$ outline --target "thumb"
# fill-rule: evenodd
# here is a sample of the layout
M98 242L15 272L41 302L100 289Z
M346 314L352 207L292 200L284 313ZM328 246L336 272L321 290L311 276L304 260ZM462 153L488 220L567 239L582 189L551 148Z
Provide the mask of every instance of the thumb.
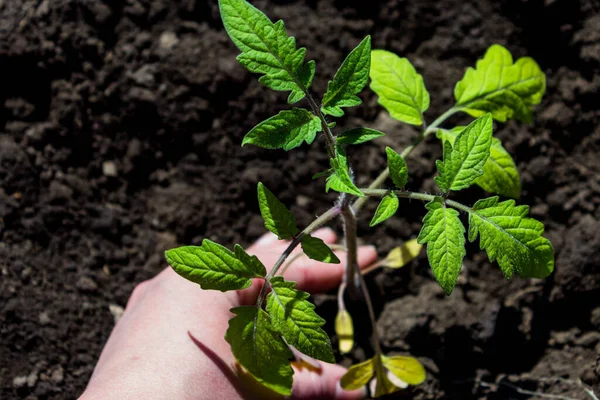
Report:
M341 377L346 373L346 369L340 365L324 363L310 359L315 366L309 365L305 363L293 363L295 372L292 396L293 399L348 400L357 400L366 398L366 393L364 389L360 390L348 391L342 389L339 383Z

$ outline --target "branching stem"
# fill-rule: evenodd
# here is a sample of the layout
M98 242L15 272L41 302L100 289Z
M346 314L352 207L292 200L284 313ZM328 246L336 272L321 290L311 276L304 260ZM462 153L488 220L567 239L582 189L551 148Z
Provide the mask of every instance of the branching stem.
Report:
M451 116L459 111L459 110L453 107L448 110L435 120L432 124L428 126L424 123L424 128L422 132L411 145L404 149L400 154L402 158L406 158L427 136L436 131L437 128L446 120ZM389 168L386 167L374 181L369 185L368 189L375 189L381 187L385 181L389 176ZM356 200L353 205L354 210L357 212L363 207L367 200L367 197L363 197Z
M300 244L303 236L311 233L340 214L341 210L339 206L336 205L328 210L316 219L295 237L273 266L265 278L265 283L262 288L258 297L256 306L259 310L262 306L262 304L271 280L277 273L279 269L297 246Z

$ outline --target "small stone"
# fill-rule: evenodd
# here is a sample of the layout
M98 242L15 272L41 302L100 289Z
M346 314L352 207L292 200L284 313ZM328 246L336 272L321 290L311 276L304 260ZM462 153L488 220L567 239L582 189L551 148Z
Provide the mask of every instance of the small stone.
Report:
M49 197L52 202L61 203L68 201L73 195L73 191L67 186L55 180L50 183L49 192Z
M302 195L298 195L296 199L296 203L298 206L299 207L303 208L310 204L311 200L309 197Z
M17 389L19 389L25 387L27 383L27 376L18 376L13 379L13 387Z
M598 328L600 328L600 307L596 307L591 313L591 321L592 325Z
M51 321L51 319L47 311L45 311L39 314L39 323L42 325L46 325L50 323Z
M139 85L148 87L152 87L155 83L155 79L154 75L156 70L155 66L148 64L150 65L145 65L140 68L131 75L131 78Z
M178 44L179 40L177 36L174 32L168 31L164 31L161 35L159 39L159 45L162 49L169 50Z
M38 380L38 375L36 371L32 371L27 377L27 386L30 388L36 387L35 386Z
M93 292L97 290L98 286L96 282L92 279L88 277L84 276L83 276L78 279L76 286L79 290L90 292Z
M111 177L116 177L118 173L117 174L117 169L116 164L112 161L107 161L102 164L103 175Z
M64 371L62 367L63 366L58 365L51 370L50 379L52 382L57 383L61 383L64 379Z
M156 99L155 94L151 91L145 88L137 87L132 87L129 92L128 95L130 99L144 103L155 103Z
M114 324L116 325L119 320L122 316L124 312L124 308L116 304L110 304L109 306L109 310L113 316L114 318Z

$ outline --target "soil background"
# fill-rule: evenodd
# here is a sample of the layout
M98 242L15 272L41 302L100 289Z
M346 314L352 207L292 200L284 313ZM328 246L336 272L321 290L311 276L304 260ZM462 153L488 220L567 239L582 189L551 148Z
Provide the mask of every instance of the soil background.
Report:
M163 251L179 244L198 244L205 236L228 246L250 243L264 232L256 200L256 184L260 180L294 211L301 227L335 201L323 192L324 182L310 177L328 166L322 140L289 153L239 145L248 129L285 107L285 95L264 88L234 60L238 52L223 31L215 0L104 0L0 0L0 398L72 399L83 391L106 339L135 285L164 269ZM423 399L520 399L535 398L513 387L576 399L590 398L575 382L579 378L599 392L600 298L600 2L596 0L403 0L352 2L337 0L258 0L254 3L272 18L284 18L289 31L318 63L313 91L321 94L347 53L367 34L372 34L374 48L384 48L409 58L423 75L432 100L426 116L430 122L453 103L453 86L493 42L503 44L517 57L528 55L537 60L548 76L548 90L531 126L512 122L496 125L495 133L514 156L522 177L522 203L530 205L532 216L543 221L556 252L556 271L548 280L503 279L501 272L475 245L470 245L458 286L448 299L433 279L424 254L402 270L378 272L370 277L385 352L409 353L419 357L428 369L427 383L395 397ZM390 119L367 89L360 95L365 102L338 121L338 129L362 125L386 131L386 137L351 151L360 186L368 184L385 165L385 144L400 150L418 134L415 129ZM372 230L367 226L376 204L373 200L362 214L358 233L365 241L377 245L381 255L418 234L425 211L419 202L403 203L398 216ZM442 155L440 145L433 137L409 156L410 189L433 192L434 160ZM357 351L340 359L346 366L371 354L366 331L359 331ZM331 319L336 314L333 295L317 296L320 314ZM485 193L473 187L456 198L470 204ZM468 122L468 117L457 115L447 125Z

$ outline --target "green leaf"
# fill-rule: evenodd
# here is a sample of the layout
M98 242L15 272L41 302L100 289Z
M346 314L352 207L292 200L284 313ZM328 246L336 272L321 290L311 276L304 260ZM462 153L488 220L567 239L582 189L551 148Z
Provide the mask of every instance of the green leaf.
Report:
M515 206L514 200L499 202L497 196L477 201L469 213L469 241L473 242L480 234L480 248L486 251L491 262L497 261L507 280L516 272L522 276L528 277L543 278L547 277L554 269L554 255L553 248L549 240L543 237L544 227L542 223L534 219L526 217L530 208L526 206Z
M311 259L327 263L339 264L340 260L326 244L321 239L307 235L302 236L301 244L302 248L305 254Z
M355 145L363 143L377 138L385 135L385 133L379 131L374 129L366 128L357 128L346 131L337 136L337 144Z
M408 169L405 160L399 154L389 147L386 147L386 151L388 162L388 167L390 172L390 176L395 185L399 188L403 188L406 184L408 180Z
M521 186L519 173L515 164L511 156L502 145L499 139L493 137L490 149L490 156L483 166L483 175L476 179L474 182L488 192L514 198L520 197ZM455 139L458 135L466 127L456 127L450 130L439 129L436 136L443 141L448 141L453 144Z
M268 314L264 311L252 306L236 307L230 310L236 316L229 321L229 327L225 336L226 341L231 345L232 352L239 364L264 385L278 393L285 395L291 395L293 370L289 360L293 355L272 325Z
M390 192L385 196L382 199L376 210L376 211L370 223L371 228L372 227L384 221L393 216L396 212L399 206L399 201L397 196L394 192Z
M473 182L477 178L483 174L483 166L489 157L492 135L492 127L493 123L491 114L487 114L474 121L465 128L457 137L453 147L448 140L444 144L443 161L438 160L436 164L440 177L435 177L435 181L442 191L447 192L450 190L460 190L469 187Z
M291 110L284 110L262 122L255 126L251 131L247 133L243 140L242 145L250 144L269 149L283 149L287 151L300 146L304 141L308 144L312 143L316 137L316 133L321 131L322 127L319 119L306 109L298 108L294 108Z
M424 224L418 236L418 241L421 245L427 243L427 255L435 277L438 282L446 294L450 295L454 287L462 265L462 261L466 253L465 248L465 239L464 235L465 229L459 218L459 214L456 210L446 207L442 198L436 196L436 199L428 203L426 207L429 211L423 220Z
M426 375L423 365L416 359L412 357L396 356L387 357L382 355L382 360L383 366L397 378L403 382L410 385L418 385L424 382Z
M273 193L260 182L258 183L258 198L260 210L265 223L265 226L268 230L277 235L280 240L289 239L293 238L298 232L294 215L286 206L277 199Z
M468 68L462 80L458 82L455 88L456 107L474 117L478 117L490 112L496 120L503 122L511 118L524 122L532 122L532 106L539 104L546 88L546 80L544 74L536 62L528 57L519 58L513 65L513 58L509 51L500 45L494 44L488 49L483 59L478 61L475 69Z
M238 57L238 61L250 71L256 73L265 74L258 80L269 88L279 91L291 91L289 98L290 104L303 98L312 81L315 69L314 62L304 63L306 48L296 49L295 39L287 35L283 21L273 23L266 15L246 1L242 0L219 0L220 13L226 30L232 40L242 53Z
M347 57L335 75L333 80L328 82L328 89L323 98L321 110L324 114L340 117L345 114L341 107L350 107L359 105L363 101L355 95L360 93L368 81L371 58L371 39L368 35Z
M373 375L374 371L373 360L369 359L365 361L358 364L352 365L345 374L341 377L340 382L341 387L346 390L356 390L360 389L367 384Z
M488 192L514 198L520 198L521 184L518 170L511 156L502 145L498 138L493 138L490 150L490 156L483 167L483 175L475 180L475 183Z
M297 283L285 281L280 277L276 277L271 280L272 292L268 295L267 310L272 319L273 325L283 336L288 344L292 345L301 352L311 357L330 363L335 362L333 351L329 337L321 327L326 321L315 313L313 304L308 301L309 294L295 289Z
M372 80L370 87L379 97L379 103L388 110L392 118L413 125L423 125L423 120L422 114L429 108L430 99L422 78L406 58L401 58L393 53L382 50L372 50L370 75Z
M331 159L330 160L333 172L327 179L326 184L326 189L327 193L331 189L339 192L352 194L360 197L364 197L364 194L357 188L349 174L347 161L345 154L339 148L336 157Z
M252 256L248 255L242 247L238 243L234 247L234 253L238 260L246 267L254 272L257 276L264 277L267 273L265 268L262 262L256 256L252 255Z
M264 277L267 271L257 258L248 256L240 246L236 245L235 254L226 248L205 238L200 246L184 246L169 250L165 252L166 260L176 273L189 280L198 284L205 290L211 289L223 291L244 289L250 286L253 278Z

